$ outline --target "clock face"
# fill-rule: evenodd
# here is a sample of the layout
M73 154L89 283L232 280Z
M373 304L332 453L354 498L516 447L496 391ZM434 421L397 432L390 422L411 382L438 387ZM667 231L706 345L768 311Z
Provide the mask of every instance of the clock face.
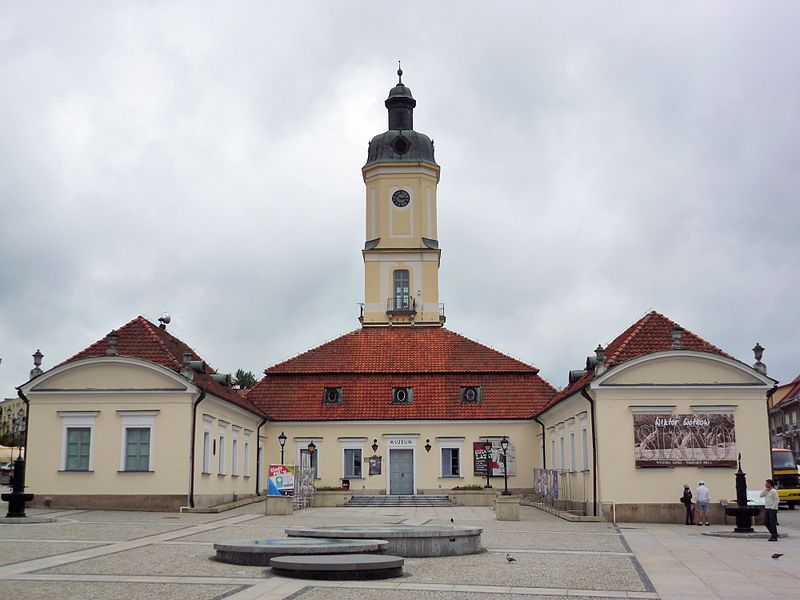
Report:
M408 204L410 200L410 196L407 191L403 190L396 190L392 196L392 201L395 206L400 207L404 207Z

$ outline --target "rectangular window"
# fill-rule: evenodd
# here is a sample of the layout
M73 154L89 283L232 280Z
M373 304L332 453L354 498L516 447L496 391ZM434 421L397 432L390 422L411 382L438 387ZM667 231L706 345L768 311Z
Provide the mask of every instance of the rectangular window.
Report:
M576 454L575 433L570 431L570 469L572 472L576 471Z
M458 448L441 448L442 472L442 477L460 477L460 454Z
M362 450L355 448L344 448L344 477L361 477L362 471Z
M210 473L210 467L211 445L210 437L211 435L209 431L205 431L203 437L203 460L202 473Z
M310 459L310 465L312 469L313 475L315 479L319 479L318 470L318 462L319 446L314 453L309 453L307 449L300 449L300 456L301 464L307 464Z
M125 471L148 471L150 467L150 428L126 428L126 442Z
M222 475L226 474L226 454L225 433L220 429L219 436L219 459L218 474Z
M559 449L560 453L559 467L560 471L565 469L565 447L563 433L559 439Z
M555 438L551 438L551 462L550 460L551 469L555 469L556 467L556 443Z
M583 470L589 470L588 438L587 429L583 428L581 431L582 445Z
M251 464L250 455L251 439L249 435L246 435L244 439L244 469L243 473L245 477L250 476Z
M67 428L67 446L65 470L72 471L89 471L89 466L91 429L87 427L78 427L76 428Z
M232 442L232 467L231 474L237 476L239 475L238 462L238 440L234 435Z

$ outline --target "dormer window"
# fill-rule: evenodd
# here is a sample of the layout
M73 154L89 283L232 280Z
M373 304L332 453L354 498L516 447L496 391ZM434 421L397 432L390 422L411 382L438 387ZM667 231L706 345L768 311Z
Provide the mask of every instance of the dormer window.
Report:
M326 405L338 405L342 403L343 395L343 389L340 387L324 387L323 404Z
M392 403L397 404L411 404L413 400L413 387L393 387L392 390Z
M480 386L462 386L460 395L461 399L461 403L466 404L480 404L482 399Z

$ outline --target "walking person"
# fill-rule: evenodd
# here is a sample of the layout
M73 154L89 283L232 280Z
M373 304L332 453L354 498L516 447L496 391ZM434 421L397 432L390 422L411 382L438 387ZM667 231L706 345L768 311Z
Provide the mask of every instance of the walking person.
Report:
M689 484L684 484L683 494L680 501L685 504L686 512L685 521L685 525L693 525L692 502L692 492L690 491Z
M696 490L696 518L698 526L702 525L704 520L706 526L709 526L709 514L710 492L709 488L705 486L704 481L701 480Z
M765 484L765 489L760 492L760 496L765 498L765 511L764 524L770 533L770 537L768 541L778 542L777 521L777 516L779 505L779 497L777 492L774 488L774 483L772 479L766 479Z

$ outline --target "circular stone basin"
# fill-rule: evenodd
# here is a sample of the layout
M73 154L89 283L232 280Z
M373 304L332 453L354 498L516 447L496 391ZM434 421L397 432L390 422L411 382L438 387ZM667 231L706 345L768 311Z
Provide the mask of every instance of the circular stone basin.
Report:
M329 539L310 537L294 537L294 538L224 541L215 543L216 557L218 561L235 564L261 566L269 566L272 559L278 556L303 555L320 555L366 553L383 553L388 545L388 541L377 539Z
M272 572L277 575L299 578L338 580L369 580L382 579L401 576L404 559L398 556L377 555L369 554L340 554L336 555L282 556L272 558Z
M387 553L404 557L422 557L458 555L479 553L482 549L480 539L482 528L478 527L446 526L380 525L355 525L351 526L290 527L285 530L288 537L343 538L357 539L368 538L379 538L388 540Z

